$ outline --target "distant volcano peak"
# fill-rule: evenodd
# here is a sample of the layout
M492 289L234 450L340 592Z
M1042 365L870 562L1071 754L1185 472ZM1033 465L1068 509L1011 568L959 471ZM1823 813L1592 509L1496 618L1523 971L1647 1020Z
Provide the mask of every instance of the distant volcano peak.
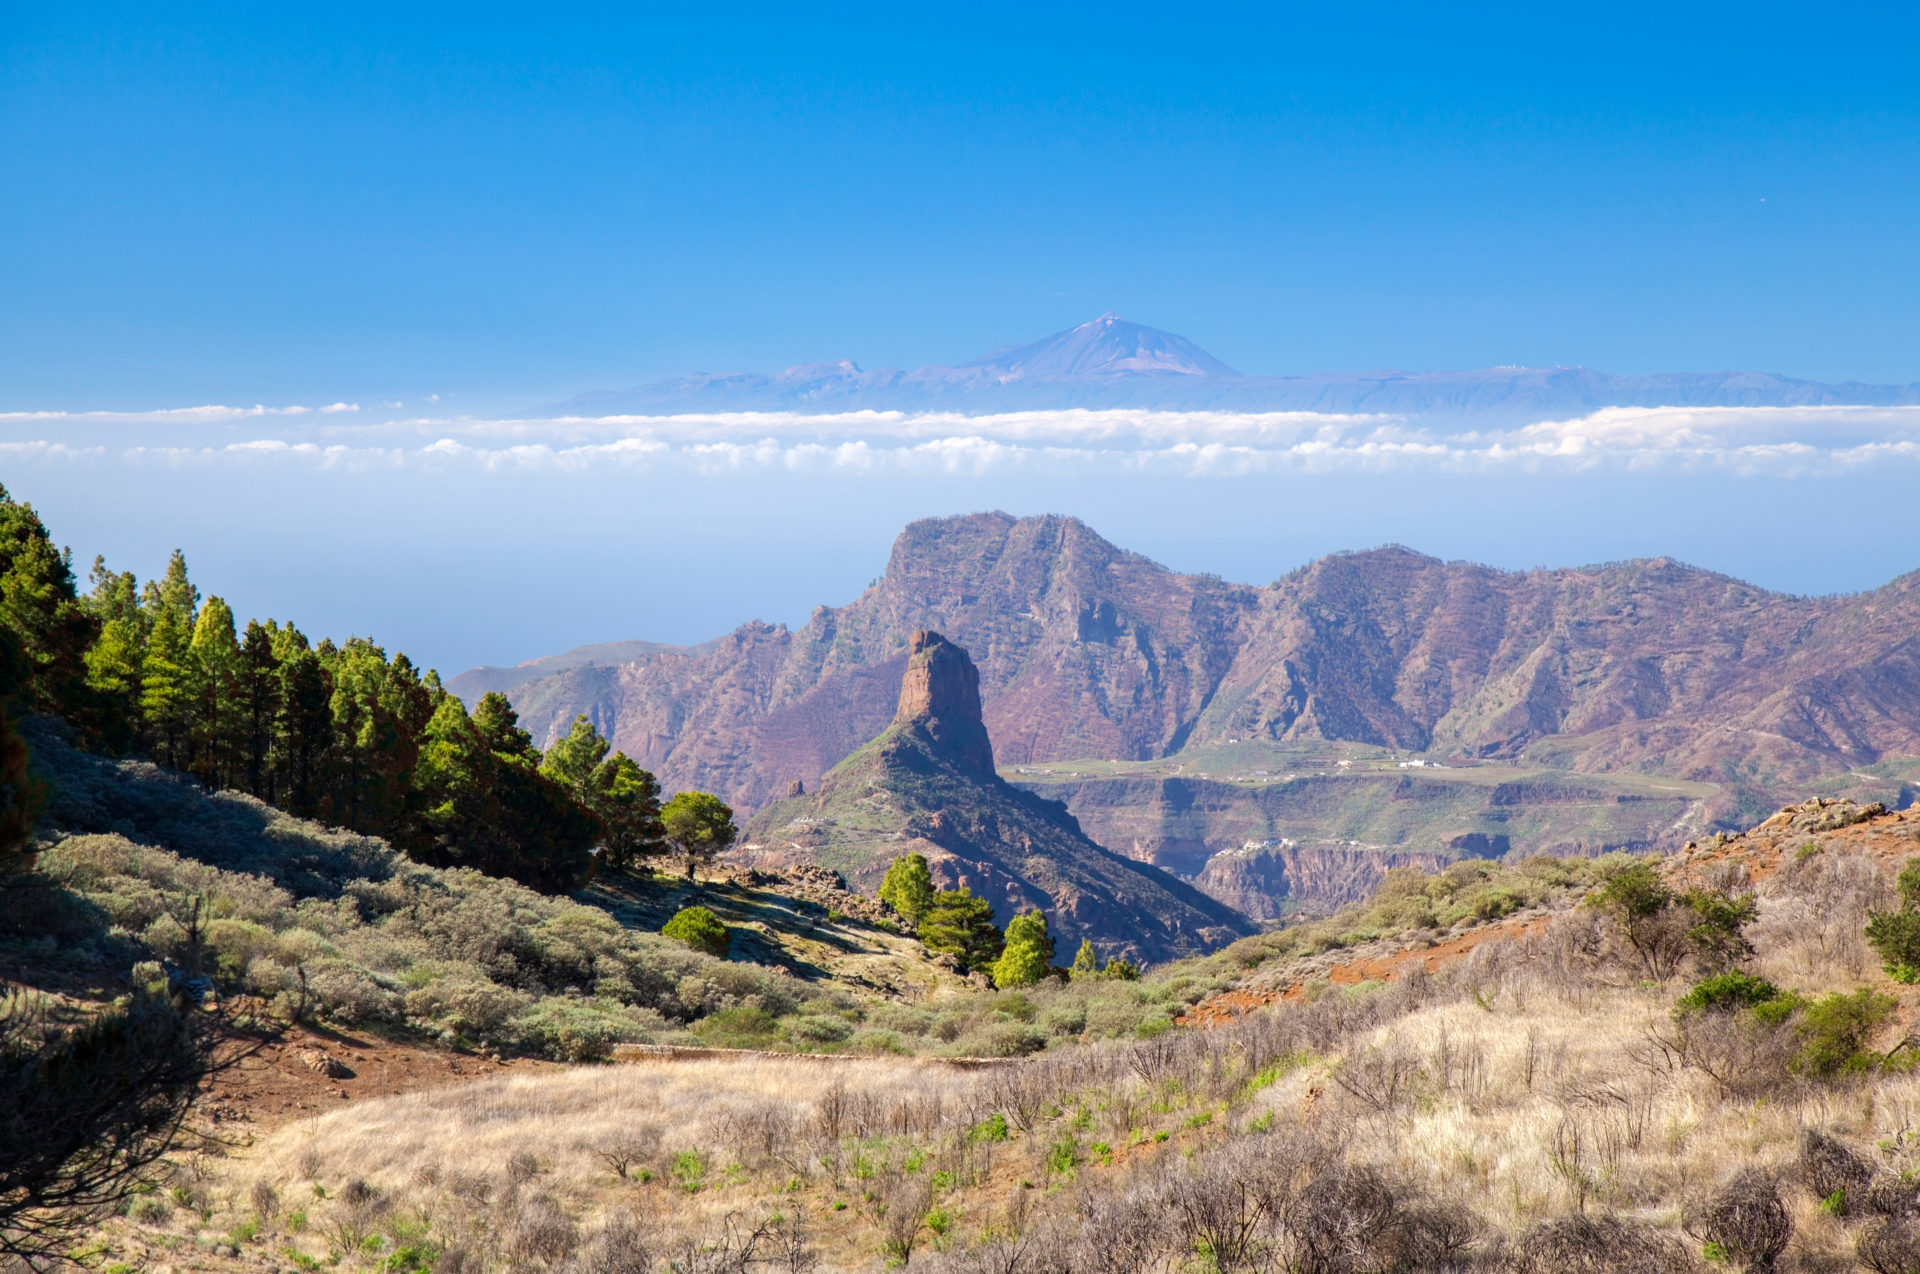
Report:
M1137 376L1165 376L1238 378L1238 373L1192 342L1177 335L1126 320L1110 310L1095 319L1025 346L992 354L962 365L992 373L1001 383L1024 380L1045 381Z

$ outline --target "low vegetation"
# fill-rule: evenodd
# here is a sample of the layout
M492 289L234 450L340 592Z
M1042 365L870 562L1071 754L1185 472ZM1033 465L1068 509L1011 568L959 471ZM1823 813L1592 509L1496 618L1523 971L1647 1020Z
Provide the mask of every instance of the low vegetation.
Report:
M130 1235L182 1226L249 1231L248 1245L283 1259L439 1270L821 1270L903 1265L937 1271L1514 1271L1907 1270L1920 1242L1914 1220L1920 1149L1907 1130L1920 1098L1886 991L1850 985L1866 955L1863 924L1827 948L1789 921L1807 905L1864 917L1888 887L1871 858L1833 852L1816 870L1790 869L1757 886L1727 881L1722 900L1753 899L1748 967L1719 970L1699 940L1668 980L1651 979L1622 918L1604 904L1563 909L1545 931L1481 946L1434 974L1315 991L1214 1029L1092 1042L1004 1065L955 1070L925 1059L717 1060L519 1076L356 1106L288 1127L246 1158L207 1170L202 1212L145 1222ZM257 1207L258 1199L300 1200L299 1221ZM1086 980L1056 987L1060 998L1096 985Z

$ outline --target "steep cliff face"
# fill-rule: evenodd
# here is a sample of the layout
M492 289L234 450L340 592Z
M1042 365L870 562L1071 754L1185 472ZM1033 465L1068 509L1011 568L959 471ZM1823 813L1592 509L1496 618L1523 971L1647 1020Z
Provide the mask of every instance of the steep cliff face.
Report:
M963 774L985 782L995 776L992 747L982 715L978 673L965 652L938 633L922 629L912 635L893 724L896 729L924 736L925 747Z
M1683 840L1705 832L1704 805L1715 789L1699 785L1607 778L1497 766L1465 771L1396 770L1389 766L1376 770L1237 779L1023 773L1019 785L1065 803L1091 837L1117 852L1164 867L1255 919L1273 919L1283 907L1325 910L1365 898L1381 874L1392 866L1441 864L1465 856L1586 855L1653 848L1671 835ZM1264 906L1253 896L1263 888L1273 904Z
M766 806L798 779L810 788L827 769L889 723L912 632L939 629L975 654L987 726L1003 766L1081 757L1141 761L1236 739L1349 741L1603 772L1655 772L1723 784L1709 818L1741 826L1811 781L1920 751L1920 576L1853 598L1792 599L1662 559L1571 570L1508 573L1392 548L1325 558L1263 589L1178 574L1112 546L1074 519L986 514L913 523L897 541L884 578L849 606L819 609L800 631L754 624L698 648L650 649L618 664L572 668L516 688L513 698L535 734L551 737L582 711L673 789L707 787L745 810Z
M1156 868L1110 853L1088 838L1064 806L1011 786L994 773L991 745L981 712L977 673L965 651L937 633L921 631L912 635L894 719L879 736L827 773L815 788L776 803L752 819L736 859L774 868L814 862L841 872L858 888L874 890L895 856L923 852L943 886L966 885L993 902L1001 923L1029 907L1046 911L1066 950L1088 937L1105 951L1154 960L1204 952L1251 930L1244 916Z
M1259 921L1275 921L1297 911L1325 911L1370 897L1388 870L1410 866L1430 872L1439 870L1457 857L1444 853L1361 848L1339 843L1302 845L1283 842L1256 842L1219 852L1209 859L1194 883L1205 892Z

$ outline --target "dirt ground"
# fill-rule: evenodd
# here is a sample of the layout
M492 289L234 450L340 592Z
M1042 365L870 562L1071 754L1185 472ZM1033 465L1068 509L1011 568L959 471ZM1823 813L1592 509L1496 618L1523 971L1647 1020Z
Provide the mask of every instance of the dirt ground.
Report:
M321 1027L293 1027L211 1080L199 1113L211 1124L239 1131L265 1131L356 1099L399 1094L493 1077L507 1072L554 1068L559 1064L524 1058L497 1060L417 1042L389 1039L367 1032L353 1033Z

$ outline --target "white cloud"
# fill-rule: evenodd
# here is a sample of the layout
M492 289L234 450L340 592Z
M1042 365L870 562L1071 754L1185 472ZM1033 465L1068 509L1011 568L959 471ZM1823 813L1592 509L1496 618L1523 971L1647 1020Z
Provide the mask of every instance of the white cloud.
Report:
M0 412L0 425L12 422L56 422L78 424L141 424L186 425L222 423L253 418L280 416L304 416L314 409L302 405L237 407L220 405L204 405L192 407L129 411L46 411ZM358 409L357 405L336 404L319 409L324 412Z
M1608 408L1578 417L1504 428L1443 425L1388 415L1073 410L977 416L872 412L828 414L754 413L537 420L440 418L335 425L323 419L357 409L338 402L325 407L193 407L133 413L0 413L0 438L42 425L154 424L139 446L26 438L0 444L17 457L122 458L133 463L217 463L222 459L342 469L417 466L499 472L587 473L615 469L673 469L713 475L758 471L824 474L977 476L1015 470L1056 474L1155 474L1201 478L1278 473L1718 470L1734 474L1831 475L1920 462L1920 407L1730 408ZM258 437L231 441L231 424L251 419L262 424ZM203 432L208 426L224 426L217 441Z

